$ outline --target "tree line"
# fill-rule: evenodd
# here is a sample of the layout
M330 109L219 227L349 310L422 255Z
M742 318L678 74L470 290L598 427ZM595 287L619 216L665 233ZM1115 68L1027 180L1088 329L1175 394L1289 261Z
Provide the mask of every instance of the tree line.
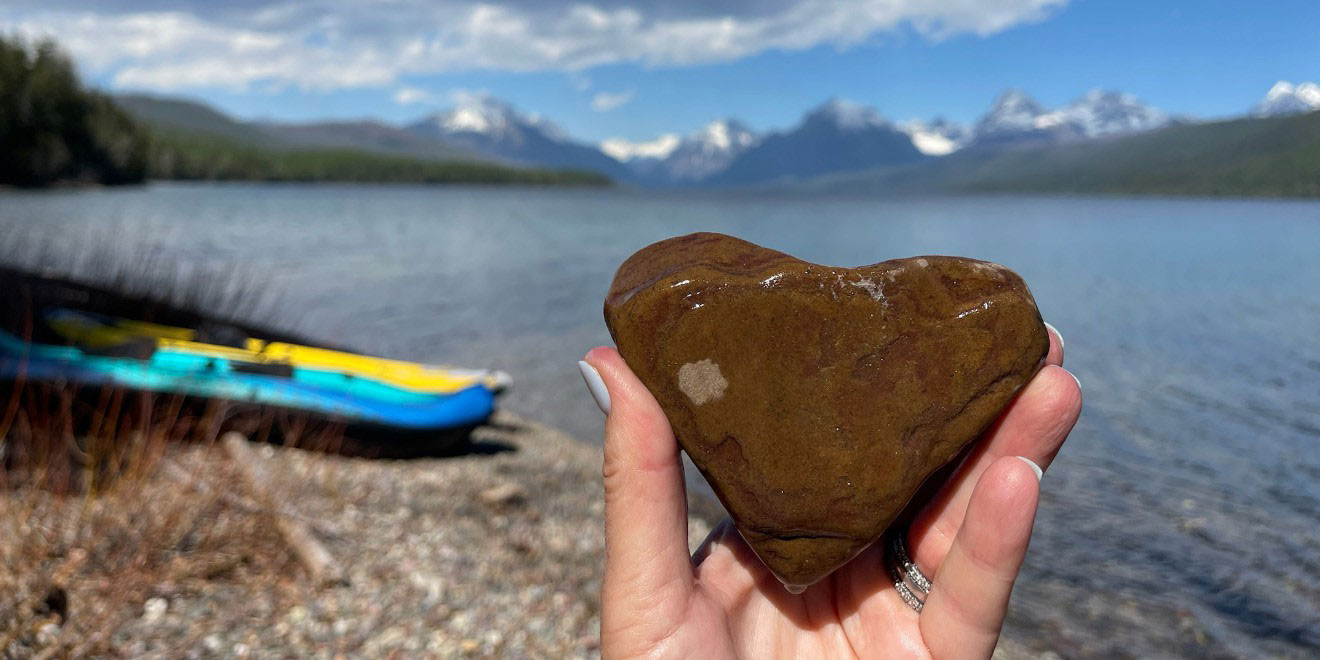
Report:
M113 184L141 182L147 175L148 138L145 132L107 96L83 88L71 60L49 39L30 44L21 39L0 37L0 184L23 186L41 186L59 182L79 182Z

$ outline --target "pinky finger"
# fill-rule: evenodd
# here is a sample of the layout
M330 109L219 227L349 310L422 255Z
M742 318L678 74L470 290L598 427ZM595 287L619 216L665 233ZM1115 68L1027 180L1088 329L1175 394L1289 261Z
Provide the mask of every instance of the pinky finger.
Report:
M1039 480L1034 465L1015 457L1003 457L991 464L979 479L970 499L965 520L934 579L932 588L920 618L921 635L935 658L970 657L989 658L995 648L1004 619L1013 585L1026 553L1039 498Z

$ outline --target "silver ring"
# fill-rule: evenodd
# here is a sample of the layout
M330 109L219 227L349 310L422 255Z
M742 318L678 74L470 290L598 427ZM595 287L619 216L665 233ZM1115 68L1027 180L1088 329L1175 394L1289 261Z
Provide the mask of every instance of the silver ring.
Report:
M891 545L904 573L922 595L928 595L932 586L930 581L910 558L905 545L903 534L895 534L891 541Z
M887 567L897 593L903 601L918 613L922 611L926 597L931 589L931 582L920 570L908 555L902 533L896 533L891 538L886 555Z

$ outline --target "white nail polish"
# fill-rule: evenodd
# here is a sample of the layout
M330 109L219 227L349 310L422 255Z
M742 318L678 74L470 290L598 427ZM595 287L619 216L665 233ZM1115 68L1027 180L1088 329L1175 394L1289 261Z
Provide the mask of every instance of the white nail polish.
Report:
M1060 332L1051 324L1049 322L1045 322L1045 324L1050 330L1054 332L1059 341L1061 349L1065 348L1065 343L1063 338Z
M1069 371L1068 373L1073 377L1080 391L1082 388L1080 381L1076 375Z
M1033 461L1022 456L1015 457L1021 460L1031 467L1039 482L1043 476L1043 469Z
M585 361L579 360L578 364L583 378L591 394L601 411L608 415L611 405L610 395L598 371L591 365Z

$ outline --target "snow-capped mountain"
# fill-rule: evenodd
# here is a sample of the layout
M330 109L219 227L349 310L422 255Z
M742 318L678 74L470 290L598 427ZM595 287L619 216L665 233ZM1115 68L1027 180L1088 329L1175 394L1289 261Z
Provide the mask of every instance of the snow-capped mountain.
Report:
M911 120L903 123L898 126L911 137L914 146L924 154L932 156L944 156L959 150L968 144L974 136L971 127L940 117L931 121Z
M432 115L404 128L415 134L442 140L476 152L514 163L553 168L572 168L593 170L617 178L627 178L630 172L617 161L593 147L573 141L556 125L538 116L522 113L504 102L488 97L479 97L466 100L450 110Z
M1142 103L1132 95L1114 91L1093 90L1066 106L1049 111L1032 98L1019 90L1009 90L1000 95L975 127L975 143L980 144L1000 144L1030 141L1057 141L1108 136L1151 130L1168 124L1171 118L1165 113Z
M994 102L991 107L975 126L975 141L979 144L994 144L1056 138L1057 129L1044 119L1049 113L1041 104L1020 90L1009 90L1002 93Z
M871 107L840 99L833 99L809 112L798 125L789 131L771 134L739 156L722 172L711 177L708 181L721 184L743 184L765 182L781 179L803 179L819 175L868 169L914 162L926 157L915 145L909 134L882 117Z
M1085 137L1098 137L1146 131L1169 124L1170 117L1162 111L1144 104L1133 95L1116 91L1092 90L1071 104L1050 114L1060 122L1078 126Z
M643 180L659 183L694 183L723 171L737 157L759 142L759 136L737 120L719 119L684 137L673 134L666 134L647 142L630 142L620 139L605 140L601 145L601 151L628 165Z
M1251 115L1256 117L1277 116L1300 114L1320 110L1320 85L1314 82L1305 82L1295 86L1287 81L1278 81L1267 93L1263 99L1251 110Z
M684 138L664 161L663 166L669 177L676 181L698 181L725 170L739 156L759 143L760 137L740 122L729 119L721 119L708 124L700 130Z

